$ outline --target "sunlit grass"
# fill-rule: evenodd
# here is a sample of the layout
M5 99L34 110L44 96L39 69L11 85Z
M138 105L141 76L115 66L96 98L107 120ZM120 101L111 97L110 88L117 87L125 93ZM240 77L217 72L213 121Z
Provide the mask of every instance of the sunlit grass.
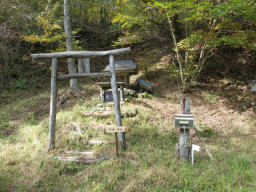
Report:
M173 122L168 118L164 118L160 111L153 110L137 102L127 102L122 105L122 111L135 109L139 111L136 116L123 118L123 124L131 130L126 134L128 148L126 152L121 152L119 159L115 157L105 161L90 165L75 163L62 162L56 159L57 156L66 155L68 151L94 151L97 155L114 153L115 147L113 134L96 131L91 128L90 122L98 123L115 124L115 119L113 115L105 118L84 117L82 112L90 112L100 101L97 94L97 88L85 85L83 90L85 94L79 98L71 97L68 102L58 109L56 129L56 149L46 154L48 142L48 113L40 113L40 110L47 109L49 93L47 91L36 95L28 95L21 101L17 99L9 104L3 105L0 110L1 117L0 158L0 191L102 191L122 191L126 192L137 191L156 191L163 192L168 191L172 192L189 191L256 191L256 175L255 156L256 146L254 126L255 122L249 116L233 114L233 120L229 120L221 132L213 126L202 125L198 127L202 136L217 162L212 163L204 151L195 154L195 164L193 168L189 162L183 163L174 157L175 144L179 138L178 133L173 126ZM92 139L101 139L109 142L96 146L87 143ZM151 98L145 99L135 99L147 103ZM60 92L65 90L60 88Z

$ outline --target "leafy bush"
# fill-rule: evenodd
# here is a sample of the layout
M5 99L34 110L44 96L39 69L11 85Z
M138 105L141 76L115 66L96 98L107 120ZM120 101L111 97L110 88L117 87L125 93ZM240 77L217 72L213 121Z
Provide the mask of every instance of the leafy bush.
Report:
M122 10L122 12L117 14L114 21L122 23L122 27L128 31L138 34L138 31L142 31L146 34L152 34L157 29L162 30L163 26L168 29L169 36L173 41L169 43L174 47L171 51L176 61L172 64L177 67L182 85L184 91L188 90L191 83L196 81L204 68L205 68L207 59L213 54L216 47L221 46L227 46L252 50L256 50L256 34L255 30L256 18L256 3L252 0L239 0L217 1L212 1L204 0L200 1L190 0L183 1L177 0L170 1L164 0L137 1L126 0L126 11Z
M20 77L20 78L14 81L13 87L17 89L26 89L27 87L27 79Z

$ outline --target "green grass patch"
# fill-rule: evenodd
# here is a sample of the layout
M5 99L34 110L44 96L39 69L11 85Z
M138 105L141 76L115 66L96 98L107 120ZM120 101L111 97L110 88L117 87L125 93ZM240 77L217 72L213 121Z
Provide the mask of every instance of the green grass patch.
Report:
M90 122L105 124L115 124L115 119L113 115L105 118L84 117L82 112L91 112L100 101L95 87L83 86L84 95L79 98L72 96L64 106L58 110L56 131L56 149L46 154L48 142L48 113L40 113L48 103L48 92L32 95L28 95L21 100L17 99L10 103L1 106L0 113L1 124L0 151L0 191L76 191L103 192L122 191L126 192L137 191L171 192L236 191L256 191L256 163L254 154L256 143L253 134L243 138L239 134L232 138L218 134L210 127L204 126L199 126L200 134L206 141L216 161L216 167L210 160L205 152L195 154L195 164L193 168L189 162L181 162L174 157L174 149L179 137L177 131L170 124L168 130L163 131L161 127L166 127L170 121L160 118L161 114L139 104L127 102L122 106L122 110L137 110L138 114L133 117L126 117L122 119L125 126L129 127L130 131L126 133L128 149L121 152L119 158L114 157L108 160L89 165L78 163L62 162L55 158L60 155L67 155L66 151L95 151L97 155L113 153L115 149L114 140L114 134L107 134L91 129ZM88 140L97 138L108 142L97 146L88 144ZM237 139L241 143L237 146L233 139Z

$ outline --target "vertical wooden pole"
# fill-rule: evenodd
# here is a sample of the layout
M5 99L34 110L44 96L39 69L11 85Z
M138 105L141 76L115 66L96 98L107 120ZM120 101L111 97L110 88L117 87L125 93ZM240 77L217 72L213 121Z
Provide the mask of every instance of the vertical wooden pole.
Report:
M79 58L78 61L78 72L80 73L84 73L83 60L84 59Z
M126 75L124 78L125 83L128 85L130 84L130 80L129 75Z
M64 0L64 27L66 43L66 47L67 51L71 51L73 50L72 39L72 32L70 18L70 0ZM68 58L68 66L69 74L77 73L76 72L76 66L73 58ZM76 92L78 92L78 83L77 79L70 79L70 85L71 91Z
M124 92L123 87L124 86L120 85L120 102L123 102L124 101L124 97L123 99L124 96Z
M119 157L118 150L118 140L117 133L115 133L115 137L116 147L116 156Z
M57 73L57 58L52 58L52 62L51 77L51 90L50 107L50 112L49 129L49 140L48 151L53 148L55 148L55 134L56 116L56 111L57 93L57 77L56 79Z
M84 60L83 58L83 65L86 73L90 73L90 59L89 58L85 58Z
M112 74L111 81L112 91L114 103L115 113L115 117L117 126L122 126L121 116L120 103L118 95L118 90L116 80L116 75L114 61L114 57L115 56L111 55L109 57L110 66L110 70ZM120 132L119 134L118 132L119 141L122 149L125 150L127 150L126 149L125 132Z
M180 132L180 159L183 160L190 160L190 148L189 133L189 129L182 129L181 127ZM181 100L181 110L183 114L190 114L190 103L189 98L185 98Z
M104 100L104 91L102 87L100 87L100 93L101 101L103 104Z

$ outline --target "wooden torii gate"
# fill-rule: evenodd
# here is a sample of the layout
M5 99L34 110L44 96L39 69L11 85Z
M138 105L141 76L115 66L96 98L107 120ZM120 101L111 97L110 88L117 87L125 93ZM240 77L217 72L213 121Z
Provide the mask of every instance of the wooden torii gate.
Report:
M118 49L106 51L72 51L53 53L31 54L32 59L39 59L50 58L52 59L51 68L51 91L50 108L49 131L49 141L48 150L55 148L55 136L56 114L57 92L57 80L62 80L67 79L87 77L111 77L111 84L113 96L116 124L120 128L122 125L120 103L118 95L118 89L116 81L116 72L114 62L115 58L113 57L116 55L127 53L131 51L130 47L126 48ZM70 74L59 76L57 76L57 70L58 58L87 58L91 56L109 56L110 72L90 73L78 73ZM119 141L122 149L125 150L126 148L125 132L119 132L118 135Z

